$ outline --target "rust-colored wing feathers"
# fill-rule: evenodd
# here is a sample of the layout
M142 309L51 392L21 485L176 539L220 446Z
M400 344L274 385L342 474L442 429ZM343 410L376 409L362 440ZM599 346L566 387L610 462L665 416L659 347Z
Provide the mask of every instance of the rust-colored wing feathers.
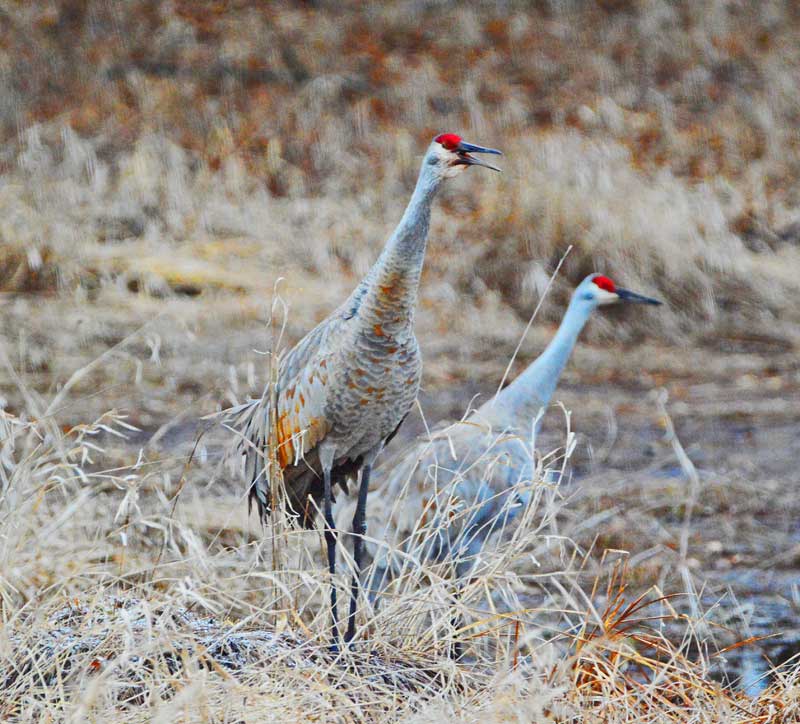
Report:
M295 507L302 503L308 483L307 475L315 475L317 455L310 455L331 429L325 414L325 405L329 384L328 358L326 345L332 320L326 320L307 335L279 362L278 376L274 389L268 386L263 397L246 408L240 418L239 429L243 430L246 476L250 483L250 503L256 503L263 518L271 512L273 497L269 482L280 470L283 474L289 503L297 513L304 514ZM271 415L274 404L276 414Z
M325 359L315 360L315 364L304 369L298 378L294 379L290 385L278 391L276 425L276 454L278 464L283 471L290 466L299 465L306 454L322 440L330 429L324 415L323 406L328 380L326 370L327 365Z

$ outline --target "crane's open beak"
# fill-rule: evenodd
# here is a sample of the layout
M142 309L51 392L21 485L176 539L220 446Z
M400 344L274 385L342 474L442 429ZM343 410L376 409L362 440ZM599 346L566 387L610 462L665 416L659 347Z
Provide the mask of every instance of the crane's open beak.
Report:
M653 305L662 305L661 301L642 295L620 287L616 287L615 291L621 301Z
M500 169L488 163L474 157L469 154L474 153L478 153L502 155L501 151L495 149L483 147L465 142L461 141L454 151L458 154L458 160L454 161L456 165L475 165L482 166L500 172Z

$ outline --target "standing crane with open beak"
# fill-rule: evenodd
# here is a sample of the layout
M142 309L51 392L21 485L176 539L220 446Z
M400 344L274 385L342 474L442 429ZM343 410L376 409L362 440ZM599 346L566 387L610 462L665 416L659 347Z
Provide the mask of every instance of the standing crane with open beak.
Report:
M442 425L429 437L421 438L377 471L375 484L380 500L392 510L383 521L386 529L380 539L388 539L414 558L432 561L453 561L457 578L463 578L472 568L476 556L492 533L515 518L528 502L535 472L530 444L531 432L535 435L541 423L540 411L548 406L580 333L594 311L603 306L622 303L661 305L659 301L619 287L608 277L592 273L574 290L570 303L556 334L540 356L509 385L460 422ZM375 558L370 595L373 600L397 574L397 565L391 553L369 546Z
M271 485L278 473L268 465L268 449L275 450L287 497L288 506L305 528L313 527L317 508L322 505L330 576L333 650L338 650L339 634L335 577L336 535L332 509L334 487L360 475L359 494L352 525L355 570L351 585L351 598L345 642L350 642L354 635L363 551L366 502L371 468L382 447L391 439L414 403L420 385L422 362L413 324L419 284L425 255L432 203L443 181L474 165L500 170L472 154L501 154L496 150L468 143L453 133L438 135L427 149L413 194L400 222L376 263L342 306L310 332L280 361L275 386L241 412L239 424L242 431L246 474L250 484L250 502L255 501L263 520L270 514L275 498ZM275 425L271 424L271 404L275 404Z

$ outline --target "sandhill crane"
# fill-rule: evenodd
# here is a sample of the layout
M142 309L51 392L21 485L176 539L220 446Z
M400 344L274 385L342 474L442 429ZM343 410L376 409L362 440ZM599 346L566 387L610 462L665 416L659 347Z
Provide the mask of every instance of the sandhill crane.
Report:
M530 492L521 492L535 474L530 447L531 432L536 432L541 421L540 411L550 403L560 377L584 325L597 307L623 302L659 305L659 301L616 286L608 277L593 273L583 280L573 293L568 309L554 337L541 355L508 386L459 423L442 426L428 438L420 440L387 462L386 470L377 470L376 490L391 512L384 522L388 536L413 555L428 560L453 560L458 578L469 572L476 555L493 532L513 519L528 502ZM395 572L389 553L375 553L372 597L388 584Z
M263 519L269 515L274 500L265 452L273 442L285 486L288 505L305 527L313 527L316 508L322 502L325 522L325 536L331 580L332 650L338 650L339 633L335 579L336 537L332 511L333 487L361 474L357 505L352 523L354 564L346 642L353 640L362 559L366 501L371 467L380 450L393 436L417 397L421 374L421 358L414 332L414 316L427 239L432 202L443 181L474 165L500 170L471 154L500 154L497 150L467 143L453 133L438 135L427 148L413 195L398 225L376 263L346 301L334 313L310 332L280 361L275 387L246 409L239 421L244 439L246 475L251 482L250 501L255 501ZM276 400L276 429L271 430L270 413L271 400Z

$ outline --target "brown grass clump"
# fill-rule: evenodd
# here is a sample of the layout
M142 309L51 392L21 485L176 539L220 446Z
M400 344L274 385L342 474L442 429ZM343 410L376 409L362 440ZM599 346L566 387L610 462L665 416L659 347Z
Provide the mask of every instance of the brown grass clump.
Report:
M631 600L626 599L627 560L614 562L609 574L599 623L588 622L574 637L574 679L577 695L601 701L626 702L626 707L647 719L657 714L681 722L704 698L735 711L745 699L708 680L703 661L691 661L679 648L675 648L657 629L658 622L671 616L648 615L651 607L659 603L668 603L671 596L652 597L647 591Z

